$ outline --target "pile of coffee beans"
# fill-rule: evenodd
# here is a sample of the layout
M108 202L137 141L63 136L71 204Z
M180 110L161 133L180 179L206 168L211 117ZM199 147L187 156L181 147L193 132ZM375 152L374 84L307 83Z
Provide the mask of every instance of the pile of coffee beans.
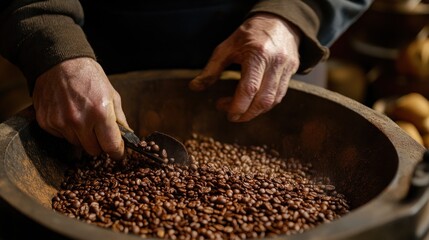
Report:
M208 137L195 134L185 144L192 159L191 166L180 166L171 162L160 166L151 164L149 160L138 154L131 152L125 160L115 161L106 156L80 161L76 167L67 172L62 188L52 200L53 209L68 216L115 231L135 234L145 237L156 237L166 239L236 239L259 238L284 234L289 235L299 233L339 218L350 211L344 196L336 191L334 186L329 184L329 179L313 178L311 164L304 164L294 158L282 159L276 151L266 146L244 146L220 142Z

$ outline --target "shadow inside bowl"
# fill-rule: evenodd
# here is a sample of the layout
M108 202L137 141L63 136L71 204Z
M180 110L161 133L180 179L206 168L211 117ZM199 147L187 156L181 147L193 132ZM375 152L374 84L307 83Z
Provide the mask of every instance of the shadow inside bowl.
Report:
M186 85L196 73L192 71L175 71L167 73L161 72L130 73L111 77L111 81L122 97L123 108L130 124L142 137L155 130L165 132L184 141L194 133L212 137L220 141L245 145L268 145L277 149L283 156L297 158L305 162L311 162L318 176L328 176L337 191L345 195L350 204L352 211L369 202L382 192L397 175L399 160L395 147L382 128L386 125L385 119L380 120L374 115L363 115L359 112L362 107L357 103L338 97L332 97L332 93L299 83L293 81L283 102L267 113L247 123L230 123L224 113L216 110L216 100L223 96L231 96L238 81L220 81L207 91L201 92L191 92ZM79 150L61 139L51 136L39 128L33 117L19 115L2 124L3 131L7 135L3 141L3 156L0 187L2 197L31 218L42 224L47 224L55 231L79 238L86 238L85 233L100 231L100 236L106 239L114 239L117 235L111 238L110 233L84 223L54 215L51 206L51 200L60 187L65 172L80 155ZM44 208L40 212L28 209ZM82 227L88 231L79 231ZM65 226L73 228L66 230Z

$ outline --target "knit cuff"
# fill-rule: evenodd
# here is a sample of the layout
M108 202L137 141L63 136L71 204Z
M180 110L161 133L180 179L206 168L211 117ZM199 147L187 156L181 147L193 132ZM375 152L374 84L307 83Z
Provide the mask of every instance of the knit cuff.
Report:
M73 58L84 57L89 57L95 59L95 55L81 27L70 18L66 17L55 16L58 20L57 24L47 24L41 29L35 32L19 43L18 48L18 61L16 63L26 77L28 82L29 91L32 93L37 77L60 62Z

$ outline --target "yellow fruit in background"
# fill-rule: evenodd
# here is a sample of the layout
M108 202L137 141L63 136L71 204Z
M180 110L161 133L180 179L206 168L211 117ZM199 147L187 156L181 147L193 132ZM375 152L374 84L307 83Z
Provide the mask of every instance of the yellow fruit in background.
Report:
M427 117L421 120L421 121L416 123L415 125L421 134L429 134L429 117Z
M422 136L423 142L423 144L425 148L429 148L429 134L426 134Z
M411 123L410 122L402 121L396 121L397 125L403 129L406 133L419 143L423 145L423 139L416 127Z
M371 108L377 112L384 114L390 117L392 116L393 108L394 108L394 104L396 100L395 98L383 98L381 99L376 100Z
M412 42L400 52L399 56L396 61L396 67L398 72L412 77L421 80L429 80L429 38L425 38L421 39L417 39Z
M390 118L391 116L395 120L404 120L416 125L420 123L429 116L429 103L427 99L422 95L418 93L410 93L405 95L398 98L393 104L393 107Z

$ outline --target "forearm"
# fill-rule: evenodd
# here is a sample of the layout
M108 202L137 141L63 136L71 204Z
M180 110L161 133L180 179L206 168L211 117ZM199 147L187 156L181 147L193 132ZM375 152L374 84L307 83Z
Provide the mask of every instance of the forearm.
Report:
M87 57L96 58L81 28L81 24L83 24L83 11L78 0L60 0L38 1L11 1L1 9L0 18L0 35L3 36L0 40L0 54L21 69L28 81L30 93L34 87L35 79L47 70L59 63L68 59L80 57Z

